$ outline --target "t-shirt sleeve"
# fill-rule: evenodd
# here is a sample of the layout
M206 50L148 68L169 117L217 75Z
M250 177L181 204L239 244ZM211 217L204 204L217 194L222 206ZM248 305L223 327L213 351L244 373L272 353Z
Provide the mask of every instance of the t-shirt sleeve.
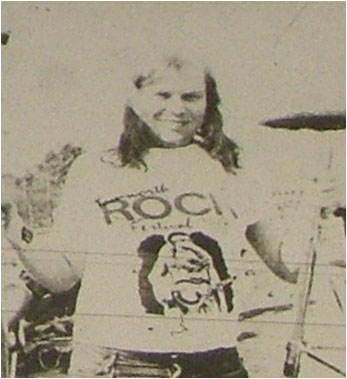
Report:
M22 223L18 216L18 226L12 231L9 239L14 247L21 253L21 258L28 269L43 285L50 286L49 277L60 277L69 282L74 276L77 281L82 275L85 261L91 240L97 233L94 226L96 224L92 199L94 185L96 178L92 159L86 156L81 156L73 164L67 176L58 205L53 212L53 227L46 229L35 229ZM64 282L59 284L57 292L65 288ZM52 284L53 290L56 285Z

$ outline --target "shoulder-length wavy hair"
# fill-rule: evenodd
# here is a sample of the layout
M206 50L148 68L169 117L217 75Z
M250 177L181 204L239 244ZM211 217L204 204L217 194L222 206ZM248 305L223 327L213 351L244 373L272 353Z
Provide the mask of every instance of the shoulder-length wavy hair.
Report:
M237 169L240 168L239 159L240 148L236 142L225 135L223 131L223 121L222 116L219 110L220 98L218 94L216 82L210 73L206 72L204 78L205 82L206 100L206 106L205 113L202 125L197 131L192 141L203 149L214 159L218 160L227 172L231 172L235 174ZM154 134L149 126L144 122L140 118L130 106L126 107L123 120L124 124L124 129L119 141L117 152L122 166L127 166L148 169L144 159L146 155L152 147L161 147L162 144L159 138ZM134 81L134 85L139 91L143 86L150 85L153 81L153 72L148 76L139 75ZM182 66L177 61L169 63L168 67L173 66L174 69L179 70Z

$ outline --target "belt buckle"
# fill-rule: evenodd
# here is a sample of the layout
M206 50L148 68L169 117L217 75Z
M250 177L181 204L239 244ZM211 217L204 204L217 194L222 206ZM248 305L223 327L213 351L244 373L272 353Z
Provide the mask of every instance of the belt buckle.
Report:
M182 367L177 363L173 363L169 370L170 372L170 377L173 378L177 378L181 376L182 372Z
M175 378L177 378L181 376L182 372L182 367L177 362L178 358L179 358L178 354L172 354L171 357L173 364L172 362L170 369L169 367L169 371L170 377Z

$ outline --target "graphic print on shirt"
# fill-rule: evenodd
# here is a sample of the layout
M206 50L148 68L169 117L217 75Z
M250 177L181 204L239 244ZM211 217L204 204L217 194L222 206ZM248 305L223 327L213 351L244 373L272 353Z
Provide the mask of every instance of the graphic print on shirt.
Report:
M230 312L233 308L232 280L227 270L222 251L217 241L201 232L196 232L189 234L181 232L172 232L166 238L160 234L152 235L143 240L138 248L138 253L142 261L142 265L140 270L138 287L142 305L148 313L160 314L164 315L171 309L178 309L182 315L192 314L205 314L213 312Z
M185 317L215 315L231 312L233 307L232 277L228 271L225 256L232 256L232 251L226 251L221 242L225 231L235 227L234 221L238 220L238 214L230 207L229 198L222 197L214 185L209 191L196 188L192 189L176 187L174 189L164 183L142 189L97 199L96 201L105 222L115 234L120 230L127 230L126 247L139 258L137 267L132 272L137 274L136 293L136 300L141 309L148 314L153 314L180 317L182 322Z
M223 210L213 193L204 193L193 191L186 191L172 194L169 188L162 184L148 189L120 195L108 198L98 198L96 202L100 208L103 214L105 222L109 225L115 224L121 221L129 222L133 230L139 230L146 232L172 229L179 228L190 228L192 218L208 216L221 217L229 213L236 219L238 216L233 209ZM180 216L179 222L173 223L166 223L173 215Z

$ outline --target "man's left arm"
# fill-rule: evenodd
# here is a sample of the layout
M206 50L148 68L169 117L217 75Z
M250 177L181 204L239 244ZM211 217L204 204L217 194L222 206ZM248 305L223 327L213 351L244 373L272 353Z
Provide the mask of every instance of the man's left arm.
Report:
M297 282L298 274L298 270L299 269L287 266L282 257L282 253L284 245L283 236L280 232L274 220L268 219L258 220L256 223L247 226L246 231L246 238L258 255L270 270L281 279L294 284Z

